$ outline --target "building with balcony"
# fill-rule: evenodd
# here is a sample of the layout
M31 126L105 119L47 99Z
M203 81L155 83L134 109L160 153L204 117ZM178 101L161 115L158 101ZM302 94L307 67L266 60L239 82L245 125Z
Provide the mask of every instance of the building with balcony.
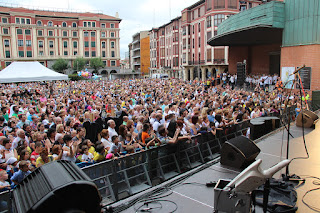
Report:
M244 10L260 5L264 1L252 0L247 0L243 1L235 0L201 0L181 11L182 15L159 27L150 30L150 56L151 64L150 71L153 73L167 73L171 77L178 77L187 80L199 79L202 80L216 76L217 73L220 73L228 69L228 46L213 47L207 44L207 40L216 35L218 27L227 18Z
M56 59L61 58L68 60L71 66L77 57L82 57L89 60L93 57L101 57L105 67L99 70L99 73L105 74L118 71L120 67L120 46L119 42L120 34L119 23L122 21L117 16L115 17L99 13L81 13L32 10L24 8L4 7L0 7L0 60L2 68L9 65L12 61L37 61L50 68Z
M131 69L137 72L141 72L144 76L149 74L150 60L150 47L149 32L147 31L142 31L133 35L133 38L132 43L129 44L129 50L130 54L129 55L130 61L130 65Z

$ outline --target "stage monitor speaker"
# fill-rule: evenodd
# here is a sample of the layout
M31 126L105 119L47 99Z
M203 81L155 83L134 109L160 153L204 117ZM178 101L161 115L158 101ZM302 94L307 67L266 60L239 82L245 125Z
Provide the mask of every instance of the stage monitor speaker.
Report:
M20 213L37 213L44 212L48 213L60 212L64 213L71 212L101 212L101 205L100 207L101 198L100 194L96 186L86 174L73 163L68 161L54 161L38 168L26 177L13 191L13 212Z
M315 121L319 118L318 115L317 115L313 112L309 110L302 110L304 111L300 112L296 119L296 126L301 127L302 127L302 123L303 125L303 126L307 128L311 128L314 124ZM303 121L302 118L302 113L303 115Z
M255 161L255 159L260 152L260 150L255 143L251 140L244 136L241 136L234 138L225 142L222 147L220 152L221 154L220 164L236 168L243 169L245 168L253 162Z

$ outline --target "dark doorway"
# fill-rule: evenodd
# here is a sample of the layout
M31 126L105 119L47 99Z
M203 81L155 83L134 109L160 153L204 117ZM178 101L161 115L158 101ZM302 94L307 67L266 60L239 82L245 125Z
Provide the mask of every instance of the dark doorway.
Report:
M279 77L280 75L280 53L276 52L278 53L273 53L269 55L269 73L270 75L277 74Z

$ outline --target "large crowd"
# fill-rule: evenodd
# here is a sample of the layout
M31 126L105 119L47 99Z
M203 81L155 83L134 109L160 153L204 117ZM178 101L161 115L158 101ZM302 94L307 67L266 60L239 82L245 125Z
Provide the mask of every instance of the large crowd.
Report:
M173 145L182 142L190 141L192 136L197 135L204 131L208 131L214 134L218 134L226 127L248 119L275 114L279 114L284 104L297 103L296 113L299 113L301 107L298 102L300 98L298 94L290 93L279 87L274 90L269 90L258 84L251 91L235 88L235 80L228 76L220 82L214 81L186 81L175 79L166 80L152 79L119 80L105 81L62 81L43 83L0 84L0 190L6 190L20 183L24 177L38 167L49 162L60 159L72 161L78 163L90 163L99 162L110 159L120 158L129 154L146 150L165 144Z

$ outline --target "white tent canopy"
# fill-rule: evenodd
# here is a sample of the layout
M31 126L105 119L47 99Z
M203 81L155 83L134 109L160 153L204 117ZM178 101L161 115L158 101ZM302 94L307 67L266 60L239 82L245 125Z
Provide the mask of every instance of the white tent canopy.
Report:
M1 71L0 72L0 83L26 82L41 81L63 80L68 80L68 76L63 74L58 73L49 69L38 62L13 62L7 67Z

